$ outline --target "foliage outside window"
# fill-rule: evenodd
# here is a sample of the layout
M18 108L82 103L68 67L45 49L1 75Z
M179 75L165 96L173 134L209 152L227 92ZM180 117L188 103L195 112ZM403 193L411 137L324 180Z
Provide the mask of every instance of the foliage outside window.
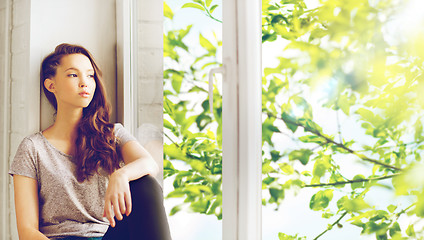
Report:
M423 122L424 90L424 65L423 30L418 28L413 35L393 34L397 16L406 2L387 0L328 0L319 2L298 0L284 0L280 1L262 0L262 38L264 47L274 42L284 45L278 55L278 66L264 66L262 100L263 122L262 132L263 136L263 205L278 207L282 204L287 193L311 188L315 191L306 208L322 213L322 220L328 222L328 228L322 230L314 239L325 239L325 234L335 227L351 224L361 229L361 234L374 236L378 239L424 239L424 166L421 160L424 148ZM207 94L207 71L222 64L215 58L222 45L220 39L208 39L200 34L196 43L184 41L192 26L188 26L182 29L172 29L164 33L164 51L165 61L164 82L164 130L165 134L164 161L165 178L172 176L174 189L167 198L182 198L182 203L171 210L171 215L188 207L193 211L222 218L221 164L222 156L221 114L222 104L218 90L214 92L214 114L209 112ZM217 5L213 0L186 0L183 6L197 9L210 17L211 21L221 21L213 15ZM380 189L385 189L404 199L394 204L378 205L368 198ZM281 233L276 239L306 239L302 233ZM172 21L173 11L165 2L164 16ZM275 139L283 137L291 143L280 147ZM200 46L204 50L199 54L193 54L193 45ZM356 166L363 171L353 172L345 166ZM190 168L178 168L176 162L183 162Z

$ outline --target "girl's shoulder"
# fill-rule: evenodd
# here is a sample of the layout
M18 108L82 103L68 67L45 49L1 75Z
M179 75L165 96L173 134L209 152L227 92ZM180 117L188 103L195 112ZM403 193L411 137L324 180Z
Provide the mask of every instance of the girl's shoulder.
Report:
M37 149L40 145L41 137L39 132L37 132L24 137L17 148L16 152L9 170L9 174L13 176L14 175L21 175L32 178L38 179L38 168L39 158Z
M39 131L26 136L22 139L20 145L23 145L27 147L30 146L34 147L38 145L39 145L39 143L43 141L43 136L41 132L42 131ZM33 149L31 148L25 148L28 149Z
M129 141L138 140L120 123L115 123L114 126L114 134L116 138L117 142L120 147L124 145L124 144Z

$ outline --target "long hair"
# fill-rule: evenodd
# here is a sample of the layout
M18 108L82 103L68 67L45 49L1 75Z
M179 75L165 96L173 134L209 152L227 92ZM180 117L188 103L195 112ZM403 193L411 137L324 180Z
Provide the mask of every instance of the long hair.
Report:
M119 166L119 152L117 148L117 140L113 134L114 124L109 122L110 114L110 105L107 100L105 88L102 79L102 73L90 52L80 45L61 44L56 47L54 51L43 60L40 71L40 83L45 95L56 111L57 114L57 102L54 94L47 90L44 84L45 79L54 77L63 57L72 54L84 54L90 61L94 70L94 78L96 83L96 87L93 98L89 105L83 109L82 118L77 126L77 135L75 145L75 151L72 159L77 166L76 175L79 182L89 179L101 166L108 174L112 174Z

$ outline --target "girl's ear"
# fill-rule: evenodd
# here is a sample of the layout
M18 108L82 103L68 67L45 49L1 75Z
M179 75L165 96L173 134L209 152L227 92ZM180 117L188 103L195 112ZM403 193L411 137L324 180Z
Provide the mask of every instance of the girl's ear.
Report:
M44 85L47 90L53 93L55 92L55 84L54 80L53 80L49 78L48 78L44 80Z

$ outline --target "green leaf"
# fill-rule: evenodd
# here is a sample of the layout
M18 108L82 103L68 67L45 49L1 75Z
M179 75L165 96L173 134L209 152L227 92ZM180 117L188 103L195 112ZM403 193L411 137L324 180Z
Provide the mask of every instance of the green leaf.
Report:
M306 240L306 237L298 237L298 234L294 235L288 235L284 233L280 233L282 232L278 233L278 236L279 240Z
M205 213L206 213L207 210L211 202L203 199L198 199L200 200L191 202L190 207L194 212Z
M331 168L330 159L330 157L328 156L321 156L315 163L314 165L313 172L312 172L314 177L318 177L318 179L324 176L327 171Z
M365 182L355 182L351 184L352 191L353 190L359 188L364 188L365 184ZM365 176L364 176L360 174L356 175L355 175L353 179L354 180L359 180L366 179Z
M181 189L177 189L169 193L166 197L169 198L178 198L183 197L185 196L185 192Z
M282 113L282 118L288 128L294 133L298 127L298 125L296 123L296 119L285 112Z
M348 116L350 115L350 108L351 106L346 96L345 95L341 95L339 98L337 103L341 110Z
M349 198L346 196L344 196L340 198L337 202L337 206L339 210L339 211L344 209L344 205L346 201L349 201Z
M373 122L372 121L375 116L373 112L369 110L364 108L361 108L356 111L364 120L365 120L369 122Z
M271 177L267 177L263 179L262 183L266 185L269 185L273 182L277 180L276 178Z
M397 206L391 205L390 204L387 208L390 213L394 213L394 212L397 208Z
M328 182L333 183L339 182L343 182L346 180L341 175L334 172L331 174L330 181ZM337 188L342 188L346 185L344 184L340 184L335 186Z
M288 25L290 24L287 19L287 18L280 14L278 15L276 15L272 17L271 23L272 25L277 24L282 24L284 22Z
M334 214L330 212L325 212L322 214L322 218L328 219L333 216L334 216ZM328 226L331 227L331 226L332 225Z
M196 122L197 126L199 129L199 131L201 131L212 122L212 118L210 116L203 114L196 116Z
M310 40L312 40L318 38L322 38L328 34L328 31L325 30L320 28L316 28L311 31Z
M187 35L190 31L193 26L194 25L189 25L184 29L179 30L179 38L181 41L184 37L188 36ZM188 48L187 47L183 48L188 51Z
M196 160L191 160L190 163L190 167L191 165L192 169L197 171L201 173L205 173L206 168L205 167L204 163L202 161Z
M271 42L276 40L277 38L277 33L275 32L271 34L263 34L262 37L262 43L267 42L265 41L269 41Z
M177 205L173 207L170 212L170 216L172 216L176 214L178 212L182 210L182 205Z
M181 7L184 8L195 8L203 11L205 10L203 6L200 5L195 3L186 3Z
M180 75L178 75L174 74L172 80L172 84L173 88L176 92L180 92L181 87L183 79L184 78Z
M186 154L184 154L182 150L174 145L175 144L170 144L172 145L164 145L164 151L166 154L170 159L181 160L185 160L187 159Z
M414 225L412 224L410 224L406 230L406 234L411 237L415 237L416 233L415 235Z
M174 109L174 105L166 96L164 99L164 106L165 112L169 114L169 115L173 115L174 114L173 109Z
M269 192L271 196L271 198L270 203L274 203L272 202L278 203L282 200L283 200L285 195L284 194L284 189L271 188L270 187Z
M175 126L168 121L169 120L164 119L163 122L164 127L172 130L174 127Z
M305 165L309 162L309 158L313 153L314 152L308 149L301 149L299 150L295 150L291 152L290 152L289 156L289 160L291 161L295 160L299 160L303 165Z
M310 201L310 209L317 211L322 210L328 207L329 204L333 197L333 191L332 189L328 189L326 190L317 192L317 193L313 195Z
M298 138L301 141L307 143L315 143L320 145L328 143L327 142L327 140L319 136L313 135L305 135L307 136L302 136Z
M279 164L280 169L284 172L283 173L290 175L294 173L294 170L292 166L287 163L283 163Z
M369 110L364 108L361 108L356 111L363 119L364 120L369 122L376 127L377 127L381 126L384 122L384 118L383 120L379 115L375 115L372 111Z
M165 1L164 2L164 17L166 17L170 19L173 19L173 13L171 9Z
M277 162L282 156L279 151L275 150L273 150L269 153L271 154L271 159L273 162Z
M262 141L264 142L268 142L272 147L274 143L272 140L272 137L275 132L279 132L279 129L273 124L275 120L275 119L266 118L262 125Z
M345 210L351 212L359 212L367 208L369 208L369 205L365 202L363 198L358 197L353 199L349 199L347 196L343 196L337 203L337 207L338 205L339 210ZM350 219L353 220L355 220L355 218ZM367 215L366 217L371 217ZM359 216L357 217L360 219L363 217L359 218Z
M399 224L397 223L399 222L394 222L394 223L390 229L389 228L389 233L391 237L393 237L401 232L401 229Z
M218 6L219 5L213 5L209 10L210 13L212 14Z
M221 211L222 211L221 209L222 201L216 200L215 199L212 204L208 210L207 214L217 214L218 212L218 216Z
M262 166L262 174L269 174L267 173L275 172L275 169L271 166L270 165L271 162L266 162L268 163L263 163Z
M321 132L322 130L322 128L316 123L309 119L307 119L301 118L300 120L299 118L299 123L304 126L304 130L308 132L316 133L317 132Z
M418 119L415 124L415 134L414 136L416 141L419 141L421 139L423 131L423 127L421 121Z
M216 51L216 49L214 45L201 34L199 34L199 37L200 45L204 48L209 52L211 53L215 53Z

